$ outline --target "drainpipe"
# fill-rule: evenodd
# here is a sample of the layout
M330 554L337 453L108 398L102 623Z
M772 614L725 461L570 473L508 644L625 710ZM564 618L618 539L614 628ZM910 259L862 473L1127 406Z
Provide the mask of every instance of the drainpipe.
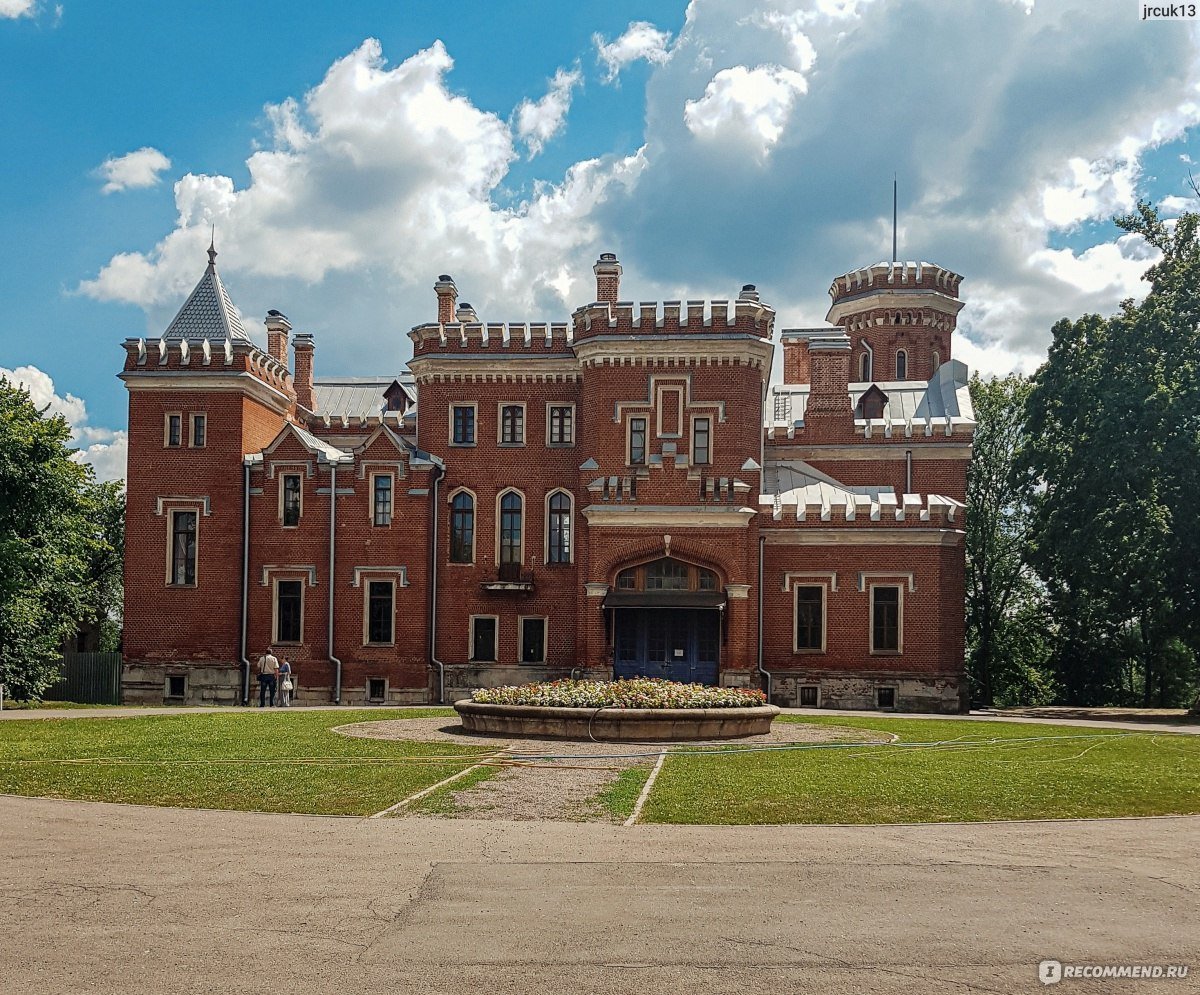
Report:
M335 666L335 680L334 703L341 704L342 661L334 655L334 644L335 574L335 560L336 538L335 530L336 520L336 463L331 464L329 547L329 560L328 581L329 585L328 602L328 625L327 634L329 659Z
M250 663L247 656L248 604L249 540L250 488L250 465L244 462L243 489L242 577L241 596L240 659L242 673L242 705L247 706L249 701Z
M758 673L765 678L767 699L769 704L772 691L772 674L763 668L763 582L764 574L763 561L765 541L765 535L759 536L758 588L757 595L758 619L757 660Z
M430 590L430 646L429 651L430 663L438 668L438 704L445 704L445 674L444 663L436 657L437 613L437 587L439 508L438 488L445 473L443 468L435 466L435 475L433 479L432 494L433 505L430 550L431 555Z
M912 493L912 485L913 481L912 474L912 450L907 450L905 455L906 465L906 476L905 493Z

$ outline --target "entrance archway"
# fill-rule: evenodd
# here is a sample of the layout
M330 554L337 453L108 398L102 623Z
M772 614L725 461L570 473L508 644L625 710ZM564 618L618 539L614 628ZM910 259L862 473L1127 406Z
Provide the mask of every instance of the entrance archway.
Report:
M721 655L722 623L726 597L715 571L671 557L662 558L622 570L604 601L605 609L611 613L614 671L615 678L643 676L714 685L718 682Z

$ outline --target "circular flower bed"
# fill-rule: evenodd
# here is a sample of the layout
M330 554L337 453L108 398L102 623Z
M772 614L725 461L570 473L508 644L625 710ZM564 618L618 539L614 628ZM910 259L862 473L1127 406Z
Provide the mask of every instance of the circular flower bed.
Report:
M473 690L472 701L485 704L580 708L682 709L761 707L767 703L766 695L760 690L687 684L656 678L635 678L610 681L560 680L549 682Z
M766 734L780 709L767 704L762 691L686 684L659 679L640 678L608 682L567 680L473 691L472 700L457 701L454 706L468 732L491 735L654 742L731 738Z

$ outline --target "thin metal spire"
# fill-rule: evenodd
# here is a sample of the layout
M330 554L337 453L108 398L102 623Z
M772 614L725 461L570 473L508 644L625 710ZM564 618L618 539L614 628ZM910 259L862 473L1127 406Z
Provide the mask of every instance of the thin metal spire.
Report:
M893 263L897 262L897 178L894 172L893 187L893 225L892 254L891 259Z
M211 267L215 267L215 260L218 254L215 248L215 223L214 223L211 230L210 245L207 251L209 260L209 264Z

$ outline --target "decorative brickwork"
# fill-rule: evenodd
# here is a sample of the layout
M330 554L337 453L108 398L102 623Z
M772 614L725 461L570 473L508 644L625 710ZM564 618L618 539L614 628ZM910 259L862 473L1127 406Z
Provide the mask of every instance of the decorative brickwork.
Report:
M416 417L382 392L375 405L315 378L313 337L292 335L294 373L286 365L290 323L276 311L266 316L268 351L221 330L230 324L213 264L171 327L189 330L168 340L125 342L130 421L125 690L127 700L162 701L166 674L186 671L189 700L233 702L257 695L254 663L269 644L294 665L299 702L409 702L462 699L476 685L632 672L740 686L766 686L778 704L957 710L963 689L963 501L973 422L962 364L951 363L949 345L960 277L928 264L866 268L835 280L829 327L783 333L784 387L769 395L775 313L749 284L732 300L622 303L619 261L606 253L595 263L596 299L563 322L492 323L464 302L447 274L436 281L437 320L412 328ZM906 377L867 397L855 378L855 349L891 350L901 345ZM170 433L195 413L207 416L203 448Z

